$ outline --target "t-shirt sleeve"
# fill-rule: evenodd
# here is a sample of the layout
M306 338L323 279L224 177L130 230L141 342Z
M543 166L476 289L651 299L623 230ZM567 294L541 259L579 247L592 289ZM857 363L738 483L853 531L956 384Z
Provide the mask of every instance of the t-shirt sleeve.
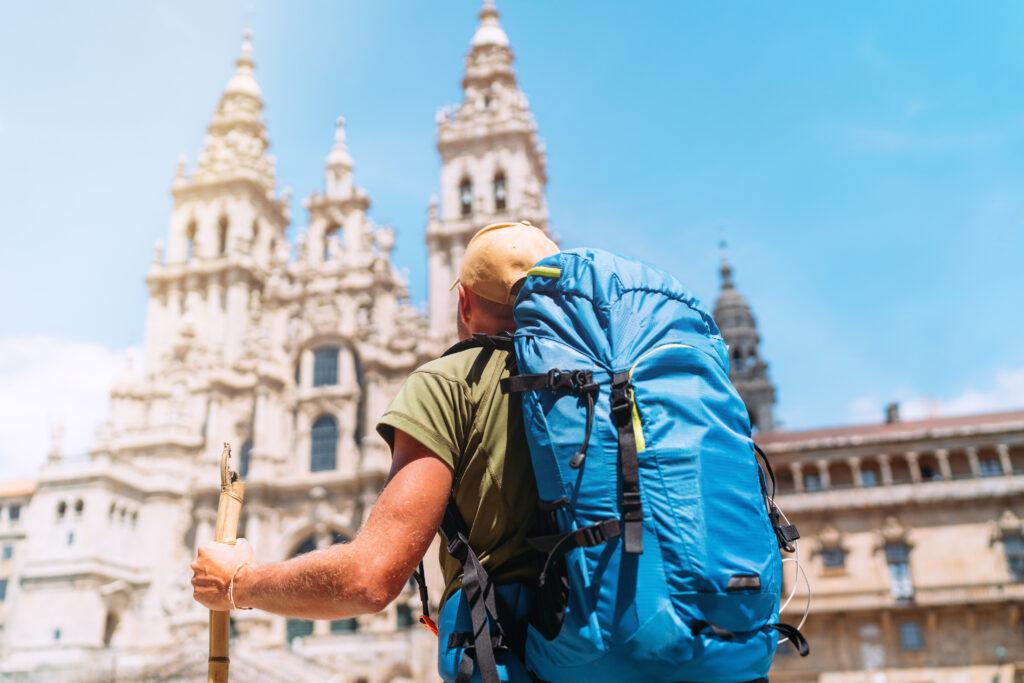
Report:
M466 384L445 373L421 368L410 375L377 425L377 431L394 451L394 430L401 430L422 444L456 471L472 425L472 407Z

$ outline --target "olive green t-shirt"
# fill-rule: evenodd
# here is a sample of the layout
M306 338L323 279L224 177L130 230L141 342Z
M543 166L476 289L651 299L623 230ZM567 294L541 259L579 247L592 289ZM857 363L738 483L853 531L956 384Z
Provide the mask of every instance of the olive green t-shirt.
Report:
M470 531L469 542L494 584L535 583L537 572L536 555L525 540L536 509L537 491L524 432L519 397L500 392L499 380L510 375L511 358L507 352L494 349L473 348L428 362L410 375L378 424L377 430L393 450L395 429L401 430L433 452L453 469L452 497ZM442 603L461 586L462 571L459 562L450 556L442 543L439 560L446 584Z

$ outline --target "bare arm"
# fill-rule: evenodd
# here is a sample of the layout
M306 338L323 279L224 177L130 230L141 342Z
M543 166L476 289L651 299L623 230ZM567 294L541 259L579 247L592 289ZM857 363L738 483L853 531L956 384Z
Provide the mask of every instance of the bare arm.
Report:
M388 483L373 507L364 527L352 542L309 553L283 562L260 565L250 562L237 573L234 584L235 604L293 617L313 619L339 619L382 610L400 593L429 546L440 525L452 485L452 470L427 448L404 433L396 429L393 462ZM214 543L203 544L192 567L197 574L193 581L195 599L211 609L230 609L226 587L236 566L252 557L251 549L240 541L235 547Z

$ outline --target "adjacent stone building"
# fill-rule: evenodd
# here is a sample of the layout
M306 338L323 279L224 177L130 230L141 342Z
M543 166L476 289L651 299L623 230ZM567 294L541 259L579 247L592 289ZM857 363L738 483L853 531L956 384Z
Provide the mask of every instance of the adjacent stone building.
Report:
M294 243L287 239L289 196L278 192L248 34L193 170L180 161L171 189L174 201L165 247L157 246L149 269L143 367L127 375L113 388L110 418L87 457L66 458L55 448L36 480L0 483L0 680L201 680L206 673L206 612L192 601L188 566L199 543L214 536L221 442L228 439L247 487L240 533L251 539L261 561L281 559L352 538L385 480L390 456L371 428L409 371L441 350L454 334L454 294L449 290L466 244L478 227L499 220L527 220L548 230L545 155L530 108L512 69L513 55L493 4L486 0L465 60L462 103L437 113L440 186L427 222L429 315L418 313L390 256L395 232L369 219L370 195L356 184L344 119L339 118L326 160L323 188L304 200L309 220ZM730 347L731 373L777 476L777 502L803 533L798 558L814 592L804 627L813 654L801 660L783 643L771 680L835 683L972 683L1024 681L1024 412L902 422L893 406L884 424L793 432L780 430L774 416L775 395L752 308L736 287L723 253L721 292L713 312ZM419 603L411 588L382 614L331 622L290 620L256 611L234 612L233 676L241 680L366 682L435 679L436 639L414 624ZM786 561L787 622L800 623L807 603L807 581L795 584L796 562Z

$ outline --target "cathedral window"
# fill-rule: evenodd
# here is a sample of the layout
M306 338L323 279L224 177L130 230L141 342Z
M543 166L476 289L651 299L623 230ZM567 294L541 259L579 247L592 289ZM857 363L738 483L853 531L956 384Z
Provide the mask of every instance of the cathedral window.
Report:
M908 621L899 623L900 646L903 650L914 651L918 651L924 649L923 637L919 623L914 621Z
M1003 535L1002 540L1008 569L1011 579L1016 582L1024 581L1024 538L1021 534Z
M20 520L21 504L11 504L8 510L8 519L12 522L16 522Z
M239 463L239 468L238 472L240 477L244 480L248 474L253 444L251 440L247 440L243 445L240 452Z
M0 553L0 559L5 560L10 560L13 555L13 546L10 544L4 544Z
M890 578L890 592L893 598L900 600L908 600L913 598L914 590L909 567L909 547L904 543L890 543L885 546L885 552Z
M74 533L73 531L69 531L67 537L67 545L69 546L73 545L74 541Z
M67 505L65 501L60 501L57 506L56 512L58 521L64 520L67 510Z
M339 226L335 225L328 228L324 235L323 250L323 261L328 262L331 256L331 246L332 240L337 240L340 230Z
M332 415L323 415L314 422L311 431L311 453L310 470L314 472L336 469L336 463L338 432L337 420Z
M413 610L408 604L398 604L396 611L396 626L399 628L407 628L413 626L416 622L413 616Z
M84 509L84 504L83 500L79 499L75 502L74 508L75 518L81 517Z
M189 261L193 258L197 231L197 225L195 219L189 222L186 231L185 256L185 260Z
M810 492L821 491L823 488L822 480L820 474L816 473L808 473L804 475L804 479L805 491Z
M330 623L330 633L350 633L356 631L358 628L358 621L354 618L348 618L350 619L332 620Z
M845 552L844 548L836 546L823 548L821 553L823 568L828 569L839 569L844 567L845 563Z
M0 602L6 601L6 597L7 585L8 579L4 578L5 579L0 579Z
M864 487L873 487L878 485L877 473L873 470L861 470L861 485Z
M228 225L228 221L227 217L222 215L218 222L218 255L223 255L227 252Z
M313 387L336 385L338 382L338 363L339 351L338 347L324 347L314 351Z
M473 195L472 184L468 178L464 178L459 187L459 196L461 216L464 217L469 216L472 212Z
M501 211L506 209L507 203L507 187L505 175L501 170L495 174L493 183L495 207L495 211Z
M358 401L356 409L356 414L355 429L353 433L353 437L358 447L361 443L364 434L366 418L366 393L364 387L364 377L362 364L358 355L353 354L353 363L356 381L358 388Z

